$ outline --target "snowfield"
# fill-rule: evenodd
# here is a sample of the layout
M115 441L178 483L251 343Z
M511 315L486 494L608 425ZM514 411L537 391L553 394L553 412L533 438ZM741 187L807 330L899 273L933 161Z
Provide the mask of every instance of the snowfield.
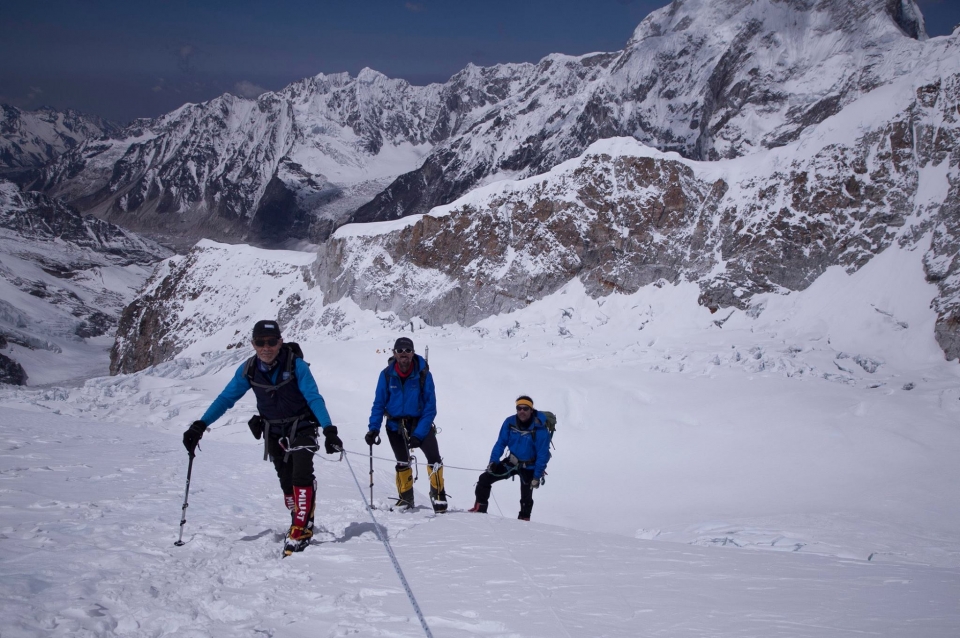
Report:
M220 326L212 333L190 336L191 346L177 359L131 375L91 378L79 386L0 389L0 636L419 636L425 633L377 534L352 473L368 496L370 457L362 439L378 373L396 336L412 336L421 355L427 350L438 388L439 436L452 512L389 512L394 464L386 444L374 449L374 515L388 537L433 636L593 637L598 636L958 636L960 626L960 366L945 360L932 335L934 287L923 280L922 248L889 249L853 275L832 269L802 293L764 296L747 312L699 308L696 285L662 286L593 301L577 282L519 312L488 319L473 327L433 327L359 309L348 300L336 303L337 321L300 323L288 336L300 342L350 455L317 457L319 540L300 555L279 558L288 518L273 471L245 425L255 406L251 392L205 435L195 462L182 547L176 547L187 466L181 432L214 398L249 351L225 348L251 327L223 314L216 299L190 306L199 326ZM520 488L511 480L495 484L488 516L466 512L500 424L522 392L559 416L555 453L529 523L516 520ZM237 282L231 257L303 264L303 255L240 247L220 251L217 269L203 271L226 299L269 282ZM250 296L249 313L276 315L279 294ZM417 499L426 505L426 472L421 460ZM323 311L317 299L304 298L304 313Z

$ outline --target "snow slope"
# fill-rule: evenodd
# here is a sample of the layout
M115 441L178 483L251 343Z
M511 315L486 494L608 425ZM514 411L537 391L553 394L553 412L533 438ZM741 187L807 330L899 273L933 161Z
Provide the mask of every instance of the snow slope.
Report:
M288 304L271 279L300 295L298 314L285 327L287 337L301 342L365 494L370 464L362 440L377 375L397 334L411 335L436 374L441 448L453 512L436 518L426 511L404 514L384 511L393 488L393 462L385 445L374 450L376 511L435 636L839 636L857 632L883 636L955 636L960 628L960 428L960 368L944 361L930 330L935 287L923 280L922 249L890 248L852 275L832 268L802 293L759 296L765 306L758 316L735 310L712 314L698 305L695 285L649 286L633 294L591 299L577 282L515 313L488 318L469 329L453 325L436 328L357 308L349 299L323 308L316 287L291 288L304 255L207 244L205 251L220 268L200 264L205 286L188 309L194 323L180 325L189 347L176 359L135 374L91 379L76 388L4 388L0 393L0 490L0 617L9 636L423 635L422 630L373 527L346 461L318 460L319 517L329 541L281 562L279 540L287 518L272 471L244 424L255 408L250 394L205 435L195 466L183 548L175 548L187 460L179 441L183 428L203 411L249 352L233 347L253 316L273 316ZM518 484L497 483L488 516L465 513L500 424L521 392L561 417L546 484L536 492L532 523L517 522ZM259 262L262 279L236 278L240 263ZM222 304L246 295L247 307L236 316ZM419 502L426 503L426 479L416 482Z
M3 460L4 508L0 517L0 609L4 636L204 636L424 636L366 512L346 463L319 463L319 514L326 542L283 561L278 556L284 510L273 481L246 439L211 436L195 463L184 547L174 547L186 457L171 434L131 423L107 424L77 418L6 409L0 413L5 449ZM960 569L825 557L736 551L671 544L457 511L441 516L377 510L377 520L384 527L434 636L838 636L856 633L885 636L951 636L960 624ZM362 475L364 459L353 457L353 468ZM391 482L382 470L375 478L381 486Z

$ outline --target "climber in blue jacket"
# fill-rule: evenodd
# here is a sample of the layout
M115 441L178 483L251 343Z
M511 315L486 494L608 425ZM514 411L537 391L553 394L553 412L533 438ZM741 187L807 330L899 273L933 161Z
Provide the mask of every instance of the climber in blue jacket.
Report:
M434 381L426 360L415 353L413 341L405 336L396 340L392 356L379 377L365 441L369 445L380 444L379 433L385 416L388 438L396 459L396 479L399 506L410 508L415 506L413 486L413 471L410 464L410 449L421 448L426 456L430 487L430 497L435 512L446 512L447 506L443 477L443 471L434 422L437 413Z
M529 522L533 505L532 490L540 487L550 456L550 433L546 426L546 415L535 409L532 398L524 394L516 399L516 414L505 419L500 429L498 438L492 449L487 469L479 478L475 492L476 501L470 512L486 513L493 483L518 474L521 479L520 487L521 493L519 519ZM505 450L509 450L509 456L501 459Z

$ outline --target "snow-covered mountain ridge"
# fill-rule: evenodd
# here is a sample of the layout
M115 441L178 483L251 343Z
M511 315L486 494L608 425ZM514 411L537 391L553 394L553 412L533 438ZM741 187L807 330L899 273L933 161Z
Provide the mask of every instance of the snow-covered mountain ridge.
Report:
M20 368L20 373L0 375L0 383L47 383L67 380L74 374L89 376L106 373L103 354L109 349L122 309L131 302L155 263L171 255L170 251L149 240L96 218L83 216L61 202L36 192L21 192L13 183L0 181L0 340L0 362L8 371Z
M949 359L957 356L958 265L956 243L960 125L957 74L941 79L934 65L929 73L879 88L814 128L799 141L738 159L699 162L646 147L628 138L595 143L586 154L535 178L494 183L430 214L381 223L345 225L320 249L316 263L278 286L290 300L278 307L283 321L309 322L337 316L336 307L299 315L313 285L310 304L328 304L344 297L401 322L415 317L430 324L473 324L487 317L520 309L579 279L590 296L600 299L613 293L630 294L652 284L660 286L691 282L699 288L698 302L715 313L720 323L735 308L759 317L768 303L766 294L804 290L834 265L853 273L893 246L921 250L928 280L937 286L931 298L938 317L932 330ZM121 328L118 352L136 353L139 362L115 360L114 369L130 371L165 360L172 350L155 347L154 340L183 334L179 323L194 320L167 309L206 285L209 264L192 274L196 251L159 285L150 285ZM946 50L944 62L957 58L955 48Z
M96 139L119 131L120 126L98 117L80 113L72 110L60 111L48 108L28 112L10 105L1 104L0 112L0 175L8 176L41 168L63 153L79 146L88 139Z
M938 285L936 336L949 360L960 355L960 265L957 255L960 188L960 47L953 43L927 72L878 88L806 132L800 141L737 159L699 162L647 148L631 139L597 141L584 155L535 178L489 185L424 216L379 224L344 226L320 249L313 275L329 301L348 296L365 308L395 312L401 317L419 316L432 325L454 322L472 324L488 316L515 310L558 290L576 277L595 298L615 292L631 293L647 285L696 281L701 290L699 302L710 309L737 308L759 314L764 308L753 299L759 293L803 290L835 264L852 273L893 244L923 248L927 278Z
M685 0L674 2L645 19L623 51L579 56L550 55L537 64L508 64L485 68L469 66L444 84L417 88L366 69L353 79L345 74L316 76L251 101L227 95L204 104L188 105L156 120L135 123L115 140L93 142L64 156L47 173L42 188L85 210L184 246L201 237L275 245L291 238L320 241L345 220L368 221L426 212L486 182L541 173L581 153L597 139L629 135L650 146L696 159L735 157L789 142L866 91L915 71L926 49L922 20L913 0L823 0L815 2Z

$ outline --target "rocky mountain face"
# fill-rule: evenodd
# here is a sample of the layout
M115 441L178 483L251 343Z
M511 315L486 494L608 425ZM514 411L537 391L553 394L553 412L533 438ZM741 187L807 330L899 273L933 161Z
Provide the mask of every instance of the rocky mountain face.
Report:
M353 217L380 223L344 225L324 243L303 282L319 291L326 305L348 297L362 308L436 325L453 322L470 325L486 317L521 308L556 291L576 277L596 297L685 281L700 286L700 303L716 315L720 327L733 307L757 317L765 308L756 295L804 290L830 267L854 272L892 244L923 252L927 280L935 285L936 336L948 359L960 357L960 210L960 36L926 40L920 15L912 0L738 0L688 0L674 3L644 20L623 52L573 58L552 55L536 66L496 67L498 82L491 82L490 69L469 68L452 80L471 101L458 125L422 139L434 146L416 178L403 177ZM144 339L143 321L132 321L122 332L126 350L143 352L158 338ZM462 188L471 192L426 214L404 219L427 192L442 193L433 203L455 197ZM155 285L149 299L154 308L187 295L173 277L166 288ZM149 359L157 362L183 346L173 345ZM474 94L475 77L485 77L486 90ZM157 326L175 326L184 319L166 318Z
M916 63L925 35L921 14L912 0L740 0L729 2L710 0L678 0L648 16L637 28L627 46L620 52L577 57L549 56L534 71L514 78L516 89L491 106L462 133L437 146L418 169L403 176L354 214L352 221L384 220L420 213L449 202L476 186L507 177L524 177L542 173L559 163L577 156L598 139L620 136L632 137L650 146L701 161L737 157L792 142L807 128L838 112L861 94L910 70Z
M114 139L92 141L61 157L34 186L94 214L183 248L202 237L276 245L292 238L321 241L357 206L366 201L398 175L417 165L436 139L435 128L455 125L459 116L441 105L441 86L415 87L367 69L354 78L346 74L312 77L252 101L226 94L205 104L189 104L158 119L137 121Z
M0 383L26 383L27 375L34 376L30 363L42 359L45 366L56 365L56 357L41 357L38 353L62 355L69 350L82 351L86 343L114 333L122 310L133 298L155 263L171 255L170 251L151 241L96 218L83 216L62 202L36 192L23 192L11 182L0 181L0 336L4 353L0 362Z
M288 251L269 251L246 246L234 246L202 240L188 254L174 256L162 262L151 275L136 298L123 311L110 357L111 374L135 372L171 359L192 343L231 325L244 326L231 335L227 350L238 349L244 358L250 354L249 331L255 322L266 317L276 318L284 328L284 337L290 340L299 334L298 323L308 329L312 324L311 314L325 314L321 303L307 293L313 286L308 266L315 259L311 253Z
M119 126L96 116L86 115L73 110L59 111L48 108L32 111L25 111L3 103L0 107L0 175L12 179L29 179L28 174L46 165L65 152L78 147L85 141L111 135L120 130Z
M201 237L276 246L297 238L319 243L342 223L385 220L428 211L488 182L538 174L581 154L595 140L627 135L651 146L703 161L734 157L785 144L871 89L915 67L926 35L914 0L677 0L643 20L623 51L579 56L550 55L539 63L466 68L444 84L418 88L367 69L354 78L344 74L312 77L252 101L226 95L204 104L188 105L159 119L134 123L114 139L91 141L64 156L32 187L62 198L84 211L184 248Z
M832 265L854 272L894 242L923 251L928 280L938 286L936 336L948 359L960 357L960 259L958 255L960 188L960 43L955 39L930 48L929 57L913 76L874 90L808 130L795 142L742 158L702 162L655 150L628 139L598 141L582 156L536 178L490 185L410 222L344 228L322 247L313 273L328 303L347 296L364 308L418 317L433 325L454 322L469 325L491 315L518 309L559 289L573 278L579 278L593 297L617 292L632 293L644 286L692 281L701 287L700 303L713 311L734 307L759 315L764 307L751 301L759 293L803 290Z

